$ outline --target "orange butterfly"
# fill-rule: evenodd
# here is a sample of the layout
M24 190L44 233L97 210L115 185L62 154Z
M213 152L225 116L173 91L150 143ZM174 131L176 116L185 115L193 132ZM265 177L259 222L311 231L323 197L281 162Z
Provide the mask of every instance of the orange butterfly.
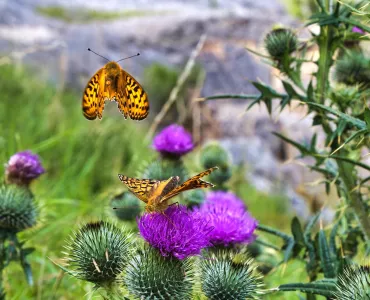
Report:
M128 188L132 193L146 204L145 208L147 212L162 212L169 206L168 201L170 199L184 191L192 189L214 187L214 185L199 179L209 174L219 167L212 167L189 179L179 186L178 186L180 179L178 176L169 178L168 180L161 181L150 179L140 179L132 178L119 174L118 177Z
M130 74L123 70L117 62L109 61L104 67L97 71L88 83L84 91L82 102L83 113L86 118L93 121L97 117L101 120L106 100L115 101L118 103L118 108L125 118L129 117L134 120L141 120L146 118L149 113L149 104L147 95L141 86ZM100 56L89 48L88 50L91 51Z

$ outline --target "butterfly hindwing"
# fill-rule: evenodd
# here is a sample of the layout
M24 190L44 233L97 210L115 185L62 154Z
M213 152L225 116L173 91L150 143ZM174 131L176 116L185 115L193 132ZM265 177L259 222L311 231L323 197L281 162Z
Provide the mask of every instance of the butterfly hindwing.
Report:
M141 200L146 203L148 202L148 198L153 188L154 191L156 188L160 183L161 182L157 180L147 179L140 179L132 178L119 174L118 176L119 178L127 187L133 194Z
M105 80L104 68L102 68L94 74L94 75L89 81L84 91L82 102L83 112L84 116L89 120L93 120L97 117L101 120L104 107L105 99L106 97L104 88Z
M125 89L124 93L126 100L126 104L128 107L128 114L132 120L141 120L146 118L149 113L149 106L148 97L146 93L142 87L130 74L123 70L121 70L121 75L124 80L125 85ZM124 106L124 103L121 104Z
M209 183L200 179L201 178L208 175L215 170L219 168L217 167L213 167L211 168L206 170L192 177L176 188L173 189L168 193L161 198L160 202L162 202L166 201L184 191L190 190L192 189L203 188L214 187L213 183Z

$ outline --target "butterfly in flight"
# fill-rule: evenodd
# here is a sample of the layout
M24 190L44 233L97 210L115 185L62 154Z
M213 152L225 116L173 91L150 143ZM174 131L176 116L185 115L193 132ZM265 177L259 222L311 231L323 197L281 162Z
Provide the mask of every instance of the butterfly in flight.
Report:
M110 61L106 58L96 53L89 48L88 50L108 60L109 61L104 67L97 71L87 84L83 94L82 103L83 113L86 118L93 121L97 117L101 120L106 100L115 101L118 103L118 108L125 118L129 117L134 120L141 120L146 118L149 113L149 106L148 97L140 84L128 73L122 69L118 62ZM118 61L120 61L132 57L131 56Z
M184 191L200 188L214 187L214 184L206 182L200 179L209 174L219 167L212 167L185 181L183 184L179 185L180 178L177 176L162 181L150 179L140 179L132 178L119 174L118 177L128 188L134 195L146 204L145 208L147 212L162 212L169 206L168 201L175 196Z

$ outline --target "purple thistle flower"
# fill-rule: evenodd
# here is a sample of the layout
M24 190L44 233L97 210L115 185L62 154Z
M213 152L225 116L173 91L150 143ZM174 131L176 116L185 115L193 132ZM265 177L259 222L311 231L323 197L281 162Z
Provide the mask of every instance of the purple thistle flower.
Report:
M365 34L365 30L364 32L361 28L355 26L355 27L352 28L352 32L356 33Z
M230 192L218 191L214 192L209 192L204 203L197 210L214 228L210 233L209 236L211 243L215 245L222 245L226 246L239 243L251 243L255 238L254 232L258 224L256 220L248 213L244 204L236 195Z
M21 185L27 185L34 179L38 177L45 172L44 168L42 166L38 155L32 153L31 151L27 150L28 151L19 152L11 156L8 162L5 166L6 168L5 172L6 178L9 183L13 183Z
M141 236L153 247L158 249L163 256L173 256L181 260L191 256L200 254L201 249L206 247L211 246L208 236L212 229L212 228L202 216L196 212L188 211L186 207L181 205L173 205L168 207L164 213L160 213L158 212L145 214L138 219L138 225Z
M159 133L155 136L152 145L155 150L165 155L170 155L179 157L191 151L194 147L191 134L185 130L182 126L174 124L166 127Z

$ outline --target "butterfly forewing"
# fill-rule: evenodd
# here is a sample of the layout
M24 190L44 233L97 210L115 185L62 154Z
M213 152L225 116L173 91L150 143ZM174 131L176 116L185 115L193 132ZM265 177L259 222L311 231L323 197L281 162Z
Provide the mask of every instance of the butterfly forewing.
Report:
M133 194L141 200L146 203L148 202L148 198L150 194L152 189L159 185L160 181L149 179L140 179L132 178L119 174L118 176L120 180L124 183Z
M211 168L206 170L192 177L176 188L171 190L170 192L163 196L160 201L162 202L166 201L184 191L190 190L192 189L203 188L214 187L213 183L209 183L200 179L201 178L208 175L215 170L219 168L217 167L213 167Z
M105 79L104 68L102 68L91 78L86 87L84 91L82 103L83 111L84 116L89 120L93 120L97 117L101 120L104 107L105 100L106 96L104 90Z
M125 90L124 92L126 96L126 102L128 106L128 110L130 118L136 120L141 120L146 118L149 113L149 104L147 95L139 83L129 74L122 69L121 74L122 78L124 78L125 86Z

